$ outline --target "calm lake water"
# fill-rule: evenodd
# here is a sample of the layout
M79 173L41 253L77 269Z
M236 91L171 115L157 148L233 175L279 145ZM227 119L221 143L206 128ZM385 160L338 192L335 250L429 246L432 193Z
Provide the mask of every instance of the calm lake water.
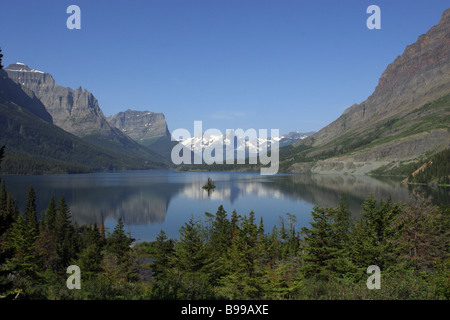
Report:
M27 190L31 184L36 189L38 212L46 211L51 194L55 196L56 202L62 194L70 206L73 219L79 224L99 224L103 215L108 232L112 232L119 216L123 219L126 229L135 238L141 241L150 241L155 239L160 230L164 230L169 237L177 238L179 229L192 215L203 220L205 212L215 213L221 204L230 216L234 209L242 216L254 210L258 223L262 216L267 233L288 213L297 216L297 227L307 226L310 220L310 213L313 206L336 206L342 193L345 193L353 215L358 217L362 202L371 192L378 198L386 199L390 194L394 201L410 202L419 191L406 188L397 180L388 179L380 180L366 176L288 175L262 176L258 173L198 172L183 172L160 170L148 170L69 175L25 176L5 176L7 189L17 200L20 210L24 209ZM449 203L449 188L442 188L436 191L421 190L428 195L432 194L436 203ZM209 176L215 181L216 189L210 194L201 188L206 182Z

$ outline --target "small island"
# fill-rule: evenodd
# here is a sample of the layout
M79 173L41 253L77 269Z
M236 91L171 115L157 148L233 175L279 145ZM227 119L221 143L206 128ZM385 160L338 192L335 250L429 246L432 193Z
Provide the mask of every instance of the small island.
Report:
M216 186L214 184L213 180L209 177L208 176L208 180L207 182L202 188L209 191L215 188Z

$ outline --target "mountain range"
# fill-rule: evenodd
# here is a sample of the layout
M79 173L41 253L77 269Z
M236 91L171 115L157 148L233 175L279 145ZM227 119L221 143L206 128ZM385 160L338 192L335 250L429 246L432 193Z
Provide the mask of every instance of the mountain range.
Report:
M22 63L15 63L0 71L1 135L0 144L6 145L6 155L3 167L4 173L48 173L87 172L99 170L106 170L168 168L170 163L167 157L137 142L108 122L99 106L98 101L91 92L79 88L75 90L58 85L50 74L29 67Z
M20 174L75 173L102 170L141 168L162 168L166 164L148 158L132 156L123 153L120 149L114 150L100 146L94 145L70 133L55 125L50 115L42 103L31 90L27 89L12 81L4 70L0 70L0 144L5 146L5 157L2 163L2 172L10 174Z
M292 132L279 138L280 172L346 173L353 174L389 174L413 163L418 163L450 147L450 8L443 13L438 24L422 35L388 66L382 74L374 91L365 101L348 107L339 118L317 132L304 133ZM0 71L0 146L6 145L6 157L2 164L3 173L41 173L86 172L101 170L168 168L173 167L170 158L171 151L177 140L173 142L163 113L127 110L108 117L104 115L95 96L87 90L80 87L76 90L58 85L49 73L33 69L22 63L15 63ZM203 136L203 148L224 137ZM257 151L257 145L265 141L246 141L246 150ZM182 143L189 147L199 138L194 137ZM230 170L243 170L234 167Z
M87 172L101 170L171 168L171 150L179 141L173 142L163 113L157 113L149 111L128 110L106 117L103 113L95 96L87 90L80 87L76 90L58 85L51 74L30 67L23 63L17 62L1 71L1 84L2 119L6 125L1 128L3 132L0 144L6 144L8 152L2 168L5 173L46 173ZM293 132L281 137L280 144L284 146L307 136L298 132ZM33 132L33 135L24 136L24 132ZM252 142L248 142L247 147L252 150ZM93 155L100 153L98 157Z
M261 151L263 146L269 149L272 149L271 138L264 138L258 137L253 139L248 136L243 143L237 143L237 138L235 138L235 143L233 146L234 151L231 159L245 159L253 154L257 154ZM226 135L209 135L204 133L181 141L180 142L185 146L186 150L190 150L194 155L196 151L196 146L201 146L201 150L202 154L205 149L218 143L223 146L224 161L225 161L226 149L224 142L229 143ZM294 143L294 142L302 140L313 134L314 132L303 133L298 131L294 131L273 139L278 141L278 148L280 148Z

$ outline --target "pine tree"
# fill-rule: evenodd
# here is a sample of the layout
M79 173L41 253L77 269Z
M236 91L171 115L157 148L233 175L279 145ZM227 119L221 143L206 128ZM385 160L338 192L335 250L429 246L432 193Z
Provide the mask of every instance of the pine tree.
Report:
M0 219L4 219L5 216L6 218L7 204L7 193L4 179L1 179L0 196ZM0 223L0 233L1 231L2 226Z
M36 200L36 194L32 185L29 188L27 197L26 202L25 215L24 217L27 225L28 225L30 232L37 236L38 232L38 221L37 217Z
M122 219L120 216L111 236L108 240L109 244L109 251L116 255L116 256L121 264L127 261L129 257L128 255L132 241L130 237L126 235L124 228L124 224Z
M398 255L400 261L404 261L405 267L412 267L415 272L432 270L435 263L446 258L449 244L449 217L443 214L443 210L426 202L419 203L409 203L402 214L397 217L393 224L396 229L396 236L391 240L391 245L400 248Z
M332 223L333 212L333 208L320 208L315 206L311 214L312 215L311 228L304 228L302 232L306 235L305 240L307 254L305 262L305 274L309 277L315 277L324 280L328 280L332 273L332 267L330 263L335 256L336 248L333 247L332 238L333 240L333 221Z
M227 218L227 214L222 205L218 209L215 215L215 219L212 226L211 237L210 241L212 244L212 256L214 256L214 259L218 259L224 255L228 249L231 243L231 237L232 235L231 230L231 226L230 222Z
M55 238L58 248L58 254L61 260L61 267L64 268L70 264L70 260L74 258L77 250L76 240L75 235L75 231L72 222L70 209L65 200L64 194L62 195L58 203L56 210L57 214L55 220Z
M172 241L168 239L165 232L162 229L156 238L155 245L155 252L154 257L155 261L151 264L154 272L157 279L163 278L167 276L167 272L171 265L171 261L173 257L174 251L174 246Z
M82 241L83 239L82 249L78 257L77 264L83 272L97 273L101 271L101 265L103 260L103 256L102 249L103 248L101 236L98 229L96 224L93 225L83 226L78 230L83 234Z
M191 217L189 221L185 223L183 227L181 227L179 241L176 246L176 263L178 268L186 272L196 272L201 270L206 265L207 255L205 244L201 235L199 223Z
M256 299L261 298L262 290L261 278L263 273L262 265L268 260L267 250L265 248L264 242L259 233L263 228L258 228L255 222L255 215L252 210L248 216L242 217L240 224L235 227L236 231L233 235L230 248L227 253L226 266L228 274L221 279L220 283L222 287L221 294L231 299Z
M58 254L59 243L57 242L56 221L57 213L55 201L53 195L52 195L47 209L45 214L39 227L39 233L37 238L36 247L36 251L41 261L41 264L44 269L56 271L59 265L61 260Z
M8 269L18 272L21 277L28 280L35 278L38 267L38 262L36 256L35 248L36 234L29 231L29 223L20 214L17 219L13 224L12 227L5 240L5 247L14 251L14 255L12 258L8 259L6 264Z
M56 219L57 213L55 200L53 194L50 199L48 207L46 211L44 223L43 223L50 231L54 231L56 222Z
M192 216L189 221L184 224L180 229L180 233L179 240L176 245L175 250L174 268L171 277L177 279L174 285L178 293L177 296L186 299L204 299L210 297L212 291L207 272L208 254L204 238L201 231L201 225Z
M351 256L356 266L362 269L370 265L376 265L384 270L391 263L395 263L395 251L399 249L391 245L391 240L395 232L393 222L402 211L404 206L400 203L393 203L389 197L387 201L380 200L378 205L375 196L371 195L363 202L362 207L361 220L355 225L352 242Z
M101 243L103 246L106 242L106 233L104 223L104 218L102 214L101 218L101 222L99 230Z
M12 199L11 195L8 195L6 190L4 178L2 181L0 191L0 293L2 293L9 289L13 285L10 276L12 270L9 270L5 265L7 260L13 257L14 253L14 249L6 247L4 242L6 238L7 234L15 220L15 213L11 208L11 203Z
M231 224L227 217L227 215L222 205L221 205L214 216L214 220L212 223L208 245L208 272L211 278L210 282L214 285L216 285L218 280L227 273L226 263L225 265L226 253L231 245L232 233Z
M353 267L350 254L350 236L352 228L351 213L344 193L340 199L339 205L335 209L333 214L332 237L332 245L336 250L334 257L332 259L332 264L334 271L345 275L348 272L353 271Z

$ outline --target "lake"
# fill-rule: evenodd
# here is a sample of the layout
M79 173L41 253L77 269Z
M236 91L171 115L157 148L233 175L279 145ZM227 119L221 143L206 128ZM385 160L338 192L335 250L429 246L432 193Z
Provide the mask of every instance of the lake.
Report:
M342 193L345 193L353 216L359 216L362 202L371 192L379 199L386 199L390 194L394 201L411 201L415 195L419 194L418 189L405 188L398 179L376 179L368 176L324 175L300 174L296 175L282 174L271 176L263 176L257 173L203 172L182 172L166 170L146 170L69 175L13 176L5 176L7 189L17 200L20 209L23 213L28 188L32 184L36 192L38 212L46 211L51 194L55 196L56 202L62 194L70 206L73 220L80 224L100 223L103 216L107 231L112 232L119 216L124 220L126 231L139 241L150 241L155 239L160 230L164 230L169 237L177 238L179 229L191 216L205 218L204 212L215 213L221 204L230 216L234 209L241 215L254 211L258 224L262 216L266 232L270 232L287 213L296 215L298 228L307 226L311 218L310 213L314 205L323 206L337 206ZM448 203L450 188L440 188L436 190L420 189L421 194L432 195L437 203ZM216 187L210 194L201 187L207 182L208 177L213 178Z

